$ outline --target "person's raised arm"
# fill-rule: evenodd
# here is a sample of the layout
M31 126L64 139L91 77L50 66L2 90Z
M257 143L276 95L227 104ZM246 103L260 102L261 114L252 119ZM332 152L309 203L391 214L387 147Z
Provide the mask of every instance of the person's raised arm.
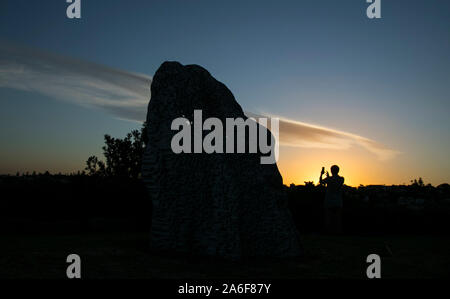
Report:
M320 174L319 183L321 185L325 184L324 183L323 178L322 178L325 171L324 167L323 166Z

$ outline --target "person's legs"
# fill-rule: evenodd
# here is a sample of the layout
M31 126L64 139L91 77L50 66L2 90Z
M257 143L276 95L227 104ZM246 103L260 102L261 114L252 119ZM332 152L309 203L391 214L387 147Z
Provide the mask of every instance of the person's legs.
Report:
M332 227L332 217L331 213L330 208L325 207L324 210L324 232L328 233L331 232Z
M341 234L342 232L342 208L340 207L338 208L336 208L334 216L335 220L335 231L337 234Z
M330 213L330 231L332 234L336 234L338 229L337 224L337 208L335 207L329 209Z
M338 207L333 207L331 208L329 207L324 209L324 231L327 233L338 234L342 233L342 208Z

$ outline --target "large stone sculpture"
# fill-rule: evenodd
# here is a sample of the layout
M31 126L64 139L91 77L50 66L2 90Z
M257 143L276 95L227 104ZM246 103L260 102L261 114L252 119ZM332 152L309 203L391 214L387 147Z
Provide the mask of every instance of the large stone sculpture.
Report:
M192 121L194 110L202 110L203 118L215 117L221 119L225 124L225 118L240 118L247 119L242 109L226 86L215 79L202 67L195 65L184 66L176 62L164 62L154 75L151 88L151 99L148 106L147 122L148 128L148 143L143 160L143 178L153 203L153 209L151 233L151 247L157 251L216 256L234 260L251 256L288 257L300 256L302 250L298 234L287 206L287 198L283 190L282 179L276 164L260 164L260 154L205 154L186 153L176 154L171 149L171 138L178 132L171 129L172 120L183 116Z

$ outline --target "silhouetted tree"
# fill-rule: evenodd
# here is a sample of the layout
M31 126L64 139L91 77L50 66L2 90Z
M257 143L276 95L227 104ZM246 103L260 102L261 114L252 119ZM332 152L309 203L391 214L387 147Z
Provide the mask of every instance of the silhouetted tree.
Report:
M417 187L424 187L425 185L422 178L421 177L417 180L418 179L411 180L412 185L411 183L411 185Z
M315 186L315 185L313 181L306 181L304 182L305 186L305 187L310 188L316 187Z
M90 156L86 162L87 167L84 169L88 171L88 175L95 176L102 176L106 175L106 169L105 164L104 162L99 160L96 156Z
M105 141L105 145L102 147L106 162L101 161L95 156L91 156L86 162L87 167L85 168L88 172L89 175L112 176L122 177L137 178L140 176L143 152L147 141L147 127L145 122L140 130L134 130L127 134L125 138L121 139L112 137L107 134L104 137Z
M424 185L423 179L420 177L418 181L418 185L421 187L425 186Z

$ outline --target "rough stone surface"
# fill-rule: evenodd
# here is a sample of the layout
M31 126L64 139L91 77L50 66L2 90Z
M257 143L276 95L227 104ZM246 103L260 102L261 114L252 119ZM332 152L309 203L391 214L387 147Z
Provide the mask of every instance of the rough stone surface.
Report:
M160 67L153 78L147 117L149 142L143 158L143 177L153 203L153 209L151 235L151 247L158 251L214 256L235 260L244 257L256 256L279 257L292 257L301 255L301 246L298 234L287 206L287 197L283 190L282 179L276 164L260 165L260 154L175 154L171 149L171 138L178 132L170 130L173 119L183 116L193 121L193 111L200 108L203 112L203 120L209 117L217 117L225 123L225 118L246 118L242 109L226 86L215 79L202 67L195 65L184 66L176 62L165 62Z

